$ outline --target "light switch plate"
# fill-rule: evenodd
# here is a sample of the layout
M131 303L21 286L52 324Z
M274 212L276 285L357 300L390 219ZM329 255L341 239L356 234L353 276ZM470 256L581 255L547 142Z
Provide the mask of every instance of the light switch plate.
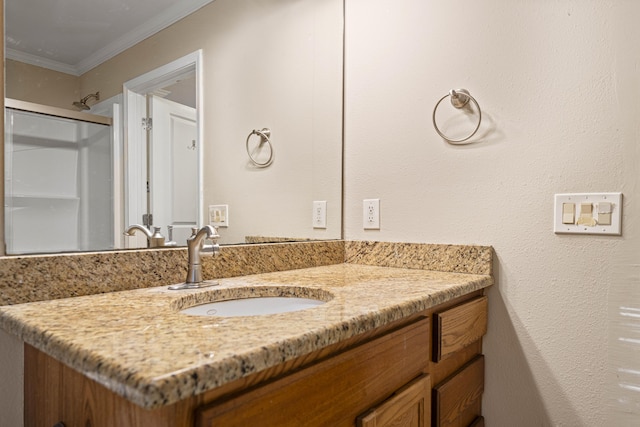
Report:
M209 205L209 224L213 226L220 227L229 227L229 216L228 205Z
M582 234L605 235L621 235L622 201L622 193L573 193L569 194L556 194L554 206L554 232L557 234ZM575 222L572 224L563 223L563 204L574 204L576 210L575 215ZM583 212L582 205L586 205L586 210L591 212ZM598 223L599 213L603 214L600 219L602 223ZM600 204L602 204L602 208L599 210ZM593 221L589 221L592 216Z

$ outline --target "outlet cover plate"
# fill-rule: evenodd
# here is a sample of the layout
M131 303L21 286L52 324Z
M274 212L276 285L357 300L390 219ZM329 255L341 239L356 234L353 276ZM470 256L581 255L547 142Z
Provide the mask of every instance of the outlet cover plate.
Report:
M583 193L555 194L554 199L554 232L557 234L581 234L604 235L621 235L622 203L622 193ZM577 224L580 213L580 208L581 204L590 204L592 207L593 216L596 220L594 225L581 225ZM611 220L611 224L603 225L597 223L599 203L605 203L610 204ZM575 208L575 220L573 224L565 224L562 222L563 216L563 204L568 203L574 204Z
M380 199L364 199L363 202L363 228L366 230L380 230Z
M313 213L312 224L313 228L320 229L326 229L326 219L327 201L313 201Z

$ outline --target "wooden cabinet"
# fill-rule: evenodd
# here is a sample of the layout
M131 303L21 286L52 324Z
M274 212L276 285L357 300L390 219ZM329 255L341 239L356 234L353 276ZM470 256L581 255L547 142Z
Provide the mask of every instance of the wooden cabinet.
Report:
M435 423L437 427L460 426L469 426L480 416L481 408L481 400L484 384L484 358L481 354L464 366L452 376L434 388L434 403L433 407Z
M261 425L265 426L377 426L482 426L481 400L484 384L484 359L481 354L482 336L486 330L486 299L480 291L447 304L350 339L174 404L151 410L141 408L30 346L25 345L25 426L51 426L60 421L66 425L117 426L192 427Z
M482 336L486 333L488 304L486 295L471 300L433 314L433 360L429 369L433 376L432 411L432 427L463 427L485 425L481 413L482 394L484 389L484 357L481 353Z
M429 338L429 319L423 318L410 325L394 331L253 390L243 392L237 396L222 402L216 402L197 410L196 427L225 426L297 427L302 426L353 426L358 415L392 395L413 379L423 374L428 364L429 355L426 343ZM418 385L431 387L427 377L422 376ZM409 394L409 399L415 399L414 387L400 397ZM422 389L421 394L424 401L425 395Z
M390 427L395 426L418 427L424 427L429 425L431 418L430 414L431 410L431 385L429 375L423 375L398 391L383 403L357 418L357 427Z

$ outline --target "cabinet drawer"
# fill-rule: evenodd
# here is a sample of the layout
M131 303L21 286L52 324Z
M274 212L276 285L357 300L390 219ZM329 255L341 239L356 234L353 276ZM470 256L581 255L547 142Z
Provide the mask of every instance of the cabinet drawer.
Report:
M372 409L357 419L357 427L388 427L395 426L428 427L431 417L431 383L428 375L423 375L398 391L391 397L377 407Z
M424 372L428 364L429 356L427 341L429 336L429 318L423 318L411 324L291 374L227 400L206 405L195 412L196 427L231 426L291 427L306 426L353 426L358 416L386 398Z
M476 425L484 425L481 416L481 401L484 385L484 356L480 355L463 367L455 374L441 384L435 387L433 391L433 425L437 427L452 427Z
M484 296L472 300L468 302L434 315L434 327L433 360L437 362L446 357L466 347L481 338L487 332L487 321L488 299Z

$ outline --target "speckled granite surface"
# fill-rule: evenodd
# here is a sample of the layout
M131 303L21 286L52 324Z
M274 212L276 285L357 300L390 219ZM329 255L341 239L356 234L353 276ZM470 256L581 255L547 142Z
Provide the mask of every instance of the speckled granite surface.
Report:
M175 402L351 337L492 284L492 276L485 274L466 274L348 264L338 264L327 266L223 279L217 288L177 292L161 287L0 307L0 327L143 407L152 408ZM309 288L330 301L324 304L304 311L263 316L230 318L189 316L179 313L178 309L215 298L241 295L271 293L270 287L288 287L293 294Z
M173 249L120 251L82 254L0 257L0 305L8 305L173 284L183 281L186 274L187 258L186 248ZM492 274L492 248L485 246L471 246L355 241L314 241L295 243L225 246L218 257L203 257L203 272L205 279L212 279L335 264L344 262L371 265L478 274Z
M0 257L0 305L7 305L134 289L179 283L185 280L187 268L187 248L119 251L80 254ZM344 241L316 241L312 242L265 245L249 245L225 246L218 257L202 257L204 279L211 279L334 264L344 262Z
M245 236L245 243L249 244L264 243L273 243L292 242L309 241L313 241L317 239L307 238L281 237L259 236Z
M490 246L456 245L405 243L361 241L345 241L345 262L349 263L404 268L419 269L448 272L455 272L477 274L492 274L492 264L493 250Z

